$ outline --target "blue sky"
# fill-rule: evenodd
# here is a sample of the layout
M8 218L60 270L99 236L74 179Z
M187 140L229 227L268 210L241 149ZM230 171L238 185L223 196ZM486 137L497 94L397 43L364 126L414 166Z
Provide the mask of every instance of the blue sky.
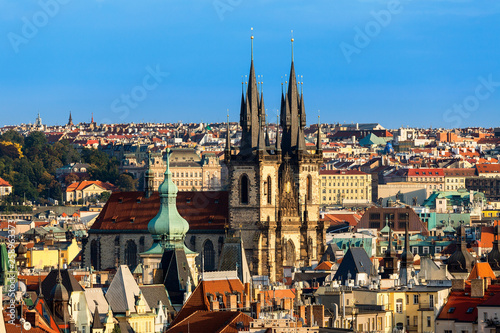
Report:
M378 122L390 129L405 125L420 127L500 126L500 44L497 39L500 28L500 2L493 0L395 0L391 1L357 0L197 0L193 1L171 0L116 1L108 0L45 0L37 1L0 0L0 125L33 122L39 110L46 124L64 124L71 109L75 122L88 121L93 111L96 122L170 122L225 121L227 108L232 121L238 120L242 75L248 74L250 59L250 27L254 29L254 57L257 74L263 75L265 103L272 120L279 106L281 77L289 72L291 29L294 33L295 66L297 74L302 75L308 122L316 122L319 109L324 122Z

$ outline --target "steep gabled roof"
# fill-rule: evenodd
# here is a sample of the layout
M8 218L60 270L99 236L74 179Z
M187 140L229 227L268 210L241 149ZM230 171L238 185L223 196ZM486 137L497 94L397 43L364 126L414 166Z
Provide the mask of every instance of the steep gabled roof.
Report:
M372 264L370 259L364 248L358 247L351 247L347 252L344 257L334 277L334 280L340 280L343 282L348 279L348 275L351 275L350 279L355 279L357 273L365 273L370 274Z
M105 296L114 314L115 313L125 313L127 310L134 314L135 311L135 297L139 295L140 290L134 278L127 265L120 265L111 283ZM146 301L146 311L150 311L150 309Z

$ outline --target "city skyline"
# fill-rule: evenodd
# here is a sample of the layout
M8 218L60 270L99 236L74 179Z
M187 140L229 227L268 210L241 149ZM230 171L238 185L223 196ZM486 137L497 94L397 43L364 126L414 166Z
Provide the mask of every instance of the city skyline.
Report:
M254 35L254 56L257 75L261 75L269 120L274 122L279 104L282 78L288 73L291 57L290 47L291 29L295 40L294 55L297 74L302 76L308 124L316 123L319 109L323 123L377 122L388 128L404 126L423 127L494 126L499 123L500 77L498 59L500 48L491 42L498 28L500 5L492 2L478 4L471 1L396 1L390 2L366 1L307 4L296 1L284 7L283 2L203 1L193 4L119 4L102 0L83 4L59 0L27 5L8 1L0 3L2 46L0 77L2 126L33 122L39 111L46 125L65 124L71 110L75 123L89 121L92 112L97 123L159 122L225 122L228 109L231 121L238 121L242 76L248 75L250 60L250 35ZM138 97L128 103L122 96L134 94Z

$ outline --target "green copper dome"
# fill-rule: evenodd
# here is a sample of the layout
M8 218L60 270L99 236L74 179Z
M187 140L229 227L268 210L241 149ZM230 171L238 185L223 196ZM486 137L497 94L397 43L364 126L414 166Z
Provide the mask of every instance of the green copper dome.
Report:
M160 246L163 248L179 248L184 247L184 238L189 229L189 224L179 213L176 206L176 200L178 189L174 182L172 180L172 174L169 167L170 149L168 149L167 154L166 169L164 182L159 187L160 200L161 204L159 212L148 224L148 231L153 235L154 243L151 249Z

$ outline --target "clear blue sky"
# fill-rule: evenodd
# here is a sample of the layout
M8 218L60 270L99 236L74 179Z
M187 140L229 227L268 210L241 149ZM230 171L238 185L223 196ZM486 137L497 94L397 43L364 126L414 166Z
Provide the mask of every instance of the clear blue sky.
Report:
M465 0L401 0L399 5L389 5L391 1L321 0L197 0L193 1L175 0L113 1L107 0L48 0L34 1L0 0L0 125L34 122L38 109L45 124L65 124L71 109L75 122L90 120L92 111L97 122L124 122L225 121L227 108L233 121L238 120L242 75L248 74L250 59L250 27L254 28L254 55L257 74L263 75L265 103L273 120L279 107L281 76L290 72L290 30L294 31L296 72L303 76L308 122L315 122L319 109L324 122L379 122L390 129L404 125L424 127L483 126L500 126L500 2L496 0L469 1ZM122 96L133 92L135 97L127 102ZM369 37L359 37L359 31L369 31ZM148 72L160 70L155 80ZM462 110L453 108L454 104L462 105Z

